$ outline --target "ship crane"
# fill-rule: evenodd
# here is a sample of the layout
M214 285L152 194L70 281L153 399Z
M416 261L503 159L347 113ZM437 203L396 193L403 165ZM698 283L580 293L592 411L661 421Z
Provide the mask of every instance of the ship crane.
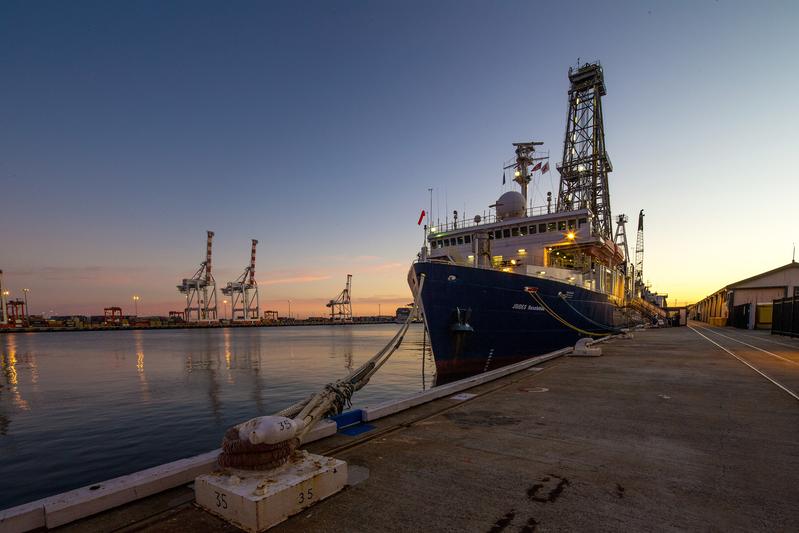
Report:
M643 295L645 289L643 279L644 242L644 212L642 209L639 213L637 232L637 237L635 255L635 293L639 296Z
M217 321L216 285L212 272L212 243L215 232L207 231L206 259L191 278L184 278L181 284L176 286L180 293L186 295L185 318L187 322L200 322Z
M617 247L623 250L624 260L619 266L622 272L628 280L631 280L633 268L630 259L629 248L626 233L626 224L628 221L628 217L624 214L617 215L617 223L614 241ZM631 281L628 281L625 285L625 294L630 295L632 287Z
M257 240L252 239L250 263L236 280L228 283L222 290L223 294L231 298L231 303L232 319L236 320L255 321L260 319L260 313L258 287L255 277L255 265Z
M330 318L334 321L348 323L352 322L351 288L351 283L352 275L348 274L345 288L336 298L329 301L325 306L330 308L331 312Z

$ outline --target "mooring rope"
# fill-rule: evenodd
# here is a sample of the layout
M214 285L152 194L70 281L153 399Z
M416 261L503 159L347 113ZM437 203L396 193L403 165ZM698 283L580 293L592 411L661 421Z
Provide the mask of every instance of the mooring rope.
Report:
M537 292L537 290L527 290L527 288L524 290L551 316L563 325L580 333L591 336L598 337L607 335L607 333L597 333L582 329L570 323L559 315L547 305Z
M595 321L589 317L583 314L577 309L569 303L567 299L565 294L561 292L559 295L563 302L577 314L589 322L614 334L622 333L623 332L619 329L611 326L605 325Z

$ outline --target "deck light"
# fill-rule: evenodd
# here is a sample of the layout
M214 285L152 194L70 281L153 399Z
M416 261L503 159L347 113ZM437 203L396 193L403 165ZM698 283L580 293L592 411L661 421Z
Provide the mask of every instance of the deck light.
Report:
M538 274L540 275L544 275L547 273L544 271L538 271Z
M522 254L526 253L526 249L522 248L517 250L518 252L518 253Z
M521 172L517 169L514 174L516 178L521 176Z
M575 233L573 232L569 232L568 234L567 232L566 238L569 240L574 240L575 238Z
M511 259L511 261L510 261L512 265L516 265L516 261L515 259Z

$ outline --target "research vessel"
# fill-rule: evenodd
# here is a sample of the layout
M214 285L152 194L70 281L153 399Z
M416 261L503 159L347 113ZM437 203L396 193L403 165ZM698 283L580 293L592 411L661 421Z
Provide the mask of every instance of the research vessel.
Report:
M424 275L419 299L440 382L479 373L574 344L582 336L596 337L617 331L628 318L624 311L632 283L622 216L613 236L608 181L612 166L605 148L601 101L606 92L602 67L597 61L569 69L569 107L562 161L557 167L561 184L555 201L549 191L545 206L528 207L528 190L537 183L533 178L549 171L549 159L539 142L514 142L515 160L507 168L520 189L504 192L492 207L494 212L468 220L457 220L435 226L428 224L426 242L408 274L411 288L417 290Z

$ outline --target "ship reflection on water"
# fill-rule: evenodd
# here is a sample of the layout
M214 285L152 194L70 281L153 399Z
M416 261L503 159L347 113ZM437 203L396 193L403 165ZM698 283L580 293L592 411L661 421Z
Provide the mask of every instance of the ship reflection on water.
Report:
M226 427L257 415L276 412L356 368L386 344L400 326L393 324L360 326L123 331L74 333L8 334L0 338L0 502L0 509L216 448ZM401 348L364 389L354 396L354 407L402 397L433 386L435 366L428 348L422 357L422 325L412 325Z

